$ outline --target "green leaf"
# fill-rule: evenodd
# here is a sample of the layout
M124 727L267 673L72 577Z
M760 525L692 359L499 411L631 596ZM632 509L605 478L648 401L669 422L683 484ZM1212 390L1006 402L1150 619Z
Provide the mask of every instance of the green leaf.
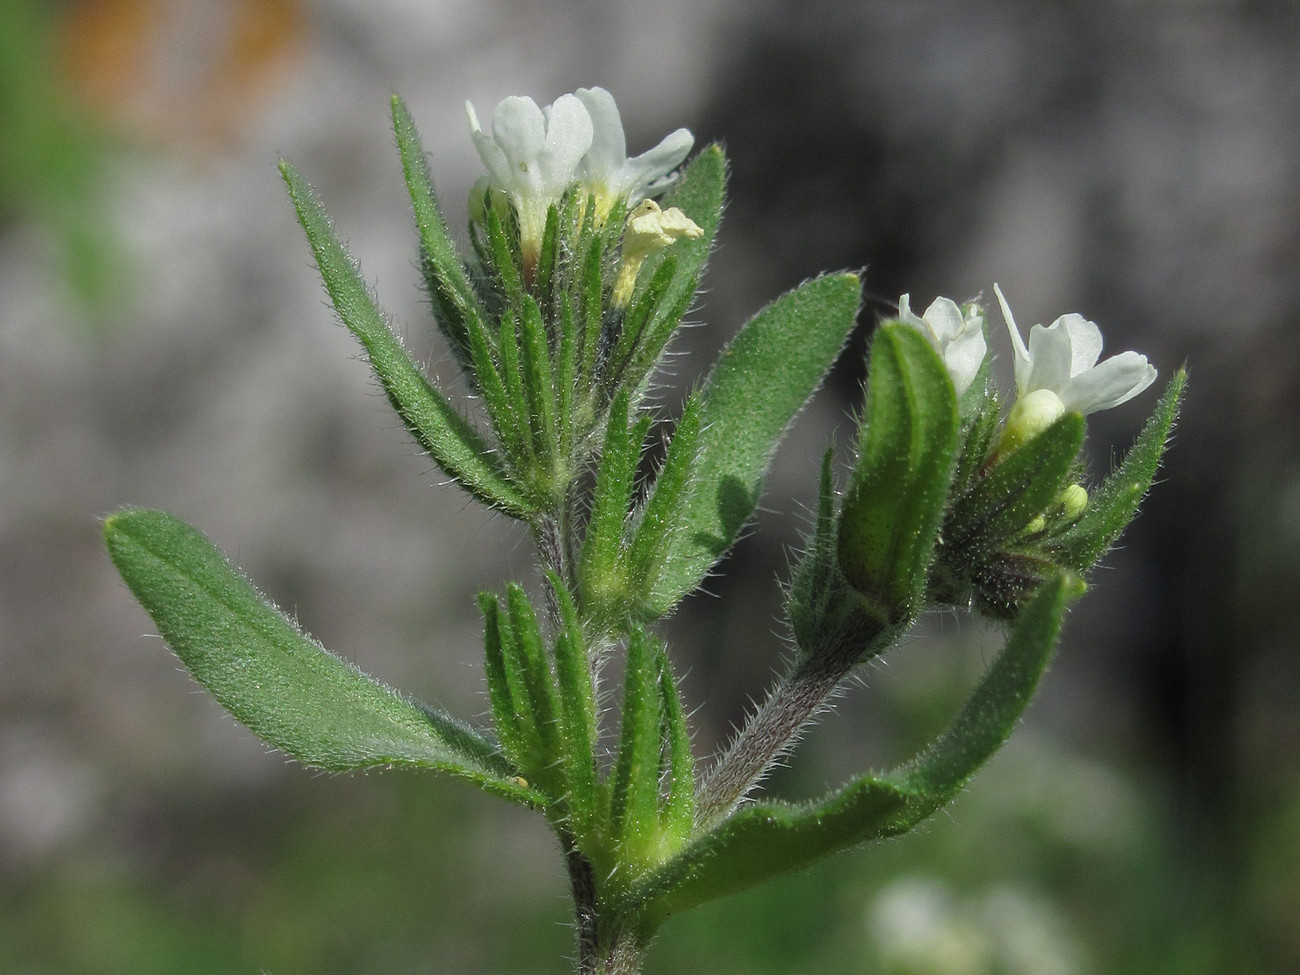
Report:
M1108 550L1135 515L1141 499L1150 488L1173 429L1186 381L1186 372L1180 369L1169 383L1156 408L1119 467L1091 497L1084 515L1051 545L1053 549L1059 548L1066 563L1079 572L1086 571Z
M1044 513L1060 493L1072 471L1084 436L1085 424L1082 415L1071 412L1028 442L999 459L986 476L976 480L972 488L955 502L944 528L945 542L959 559L978 559L1016 536L1037 516Z
M948 495L958 447L959 423L954 390L942 360L919 331L907 325L886 323L879 328L872 345L865 410L860 429L858 462L840 513L837 556L845 578L889 624L910 620L921 609L931 562Z
M819 386L852 329L859 305L859 281L855 274L837 274L814 279L777 299L754 317L727 347L704 384L698 455L689 490L674 518L681 528L670 537L662 573L647 607L653 615L663 615L700 583L713 565L731 546L757 506L764 476L784 430Z
M340 318L365 347L374 370L390 400L410 430L442 470L486 504L524 520L534 515L535 509L506 477L489 445L418 368L388 324L360 274L358 266L340 242L333 227L307 182L289 163L281 161L281 170L329 295Z
M652 589L664 571L671 571L664 561L671 549L673 533L680 531L679 508L692 480L700 437L700 401L697 394L687 399L652 489L640 513L626 560L633 590L640 593Z
M392 99L393 125L406 184L410 195L420 239L423 270L437 313L438 323L463 365L469 362L470 333L485 333L486 317L448 230L436 197L423 146L413 120L403 100L395 94Z
M490 792L530 805L541 805L545 797L520 783L506 758L479 733L441 711L419 706L311 641L275 607L261 597L201 533L167 513L136 508L109 516L103 527L109 552L124 580L191 674L237 719L269 744L308 764L333 771L395 764L432 768L463 778Z
M1079 581L1063 574L1048 582L1020 616L1002 651L950 727L912 762L883 776L863 776L817 803L766 802L743 806L715 829L699 838L658 869L644 876L630 891L621 908L627 917L639 917L648 934L671 914L747 888L778 875L803 868L819 858L876 839L905 833L953 798L980 766L1006 741L1032 695L1053 652L1066 607L1082 590Z

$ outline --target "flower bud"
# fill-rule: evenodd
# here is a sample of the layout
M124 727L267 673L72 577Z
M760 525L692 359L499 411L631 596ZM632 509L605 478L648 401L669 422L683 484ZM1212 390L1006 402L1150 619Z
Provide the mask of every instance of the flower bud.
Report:
M1059 499L1059 503L1064 516L1070 522L1077 520L1086 510L1089 498L1087 490L1081 485L1076 483L1069 486L1062 493Z
M1066 412L1063 402L1053 391L1044 388L1034 390L1020 397L1009 412L998 446L998 453L1008 453L1024 445L1048 428Z

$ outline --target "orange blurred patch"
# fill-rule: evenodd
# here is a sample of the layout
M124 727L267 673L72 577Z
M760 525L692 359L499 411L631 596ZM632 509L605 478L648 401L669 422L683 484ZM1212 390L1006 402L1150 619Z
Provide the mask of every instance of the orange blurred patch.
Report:
M75 95L95 112L145 138L171 144L197 144L200 149L234 142L267 97L284 84L301 53L306 21L299 0L78 0L67 9L59 34L62 62Z

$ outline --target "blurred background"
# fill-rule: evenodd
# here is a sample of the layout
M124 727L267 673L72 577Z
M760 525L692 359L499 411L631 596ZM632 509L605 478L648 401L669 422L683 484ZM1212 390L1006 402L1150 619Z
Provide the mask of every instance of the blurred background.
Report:
M469 719L485 716L475 592L530 572L526 536L448 488L403 432L328 308L274 167L282 154L308 174L410 343L449 383L456 379L419 293L414 234L388 127L388 95L403 93L421 126L451 224L463 227L466 195L479 169L462 110L520 92L545 103L578 86L604 85L617 96L635 153L680 124L727 146L732 198L705 289L662 395L667 413L745 318L779 293L824 269L861 268L871 300L854 343L779 454L757 529L667 627L702 756L721 742L782 664L778 579L809 518L821 450L850 439L868 327L905 290L915 306L1003 287L1023 327L1076 310L1101 323L1111 351L1137 347L1168 376L1185 361L1192 377L1179 434L1151 500L1070 618L1057 661L1016 737L950 809L913 836L856 852L668 923L647 972L1024 975L1286 973L1300 968L1300 284L1300 5L1265 0L822 2L575 0L5 0L0 6L0 971L18 973L565 973L571 943L566 888L556 851L539 819L449 781L406 772L327 777L288 763L235 724L180 670L107 562L97 520L124 504L166 507L200 527L322 642L387 681ZM978 621L948 616L871 669L771 786L783 796L811 796L861 770L903 760L947 721L998 645ZM1155 402L1154 392L1090 421L1089 460L1100 474L1120 455Z

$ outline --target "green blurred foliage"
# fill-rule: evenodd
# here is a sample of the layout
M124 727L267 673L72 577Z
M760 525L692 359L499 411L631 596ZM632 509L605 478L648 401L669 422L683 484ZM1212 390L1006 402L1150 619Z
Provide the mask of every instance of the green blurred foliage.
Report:
M97 174L104 142L89 116L77 109L63 83L56 54L56 6L36 0L6 0L0 7L0 158L0 226L15 220L35 220L51 228L58 242L59 263L72 294L89 308L101 307L113 299L120 284L118 247L98 205Z

